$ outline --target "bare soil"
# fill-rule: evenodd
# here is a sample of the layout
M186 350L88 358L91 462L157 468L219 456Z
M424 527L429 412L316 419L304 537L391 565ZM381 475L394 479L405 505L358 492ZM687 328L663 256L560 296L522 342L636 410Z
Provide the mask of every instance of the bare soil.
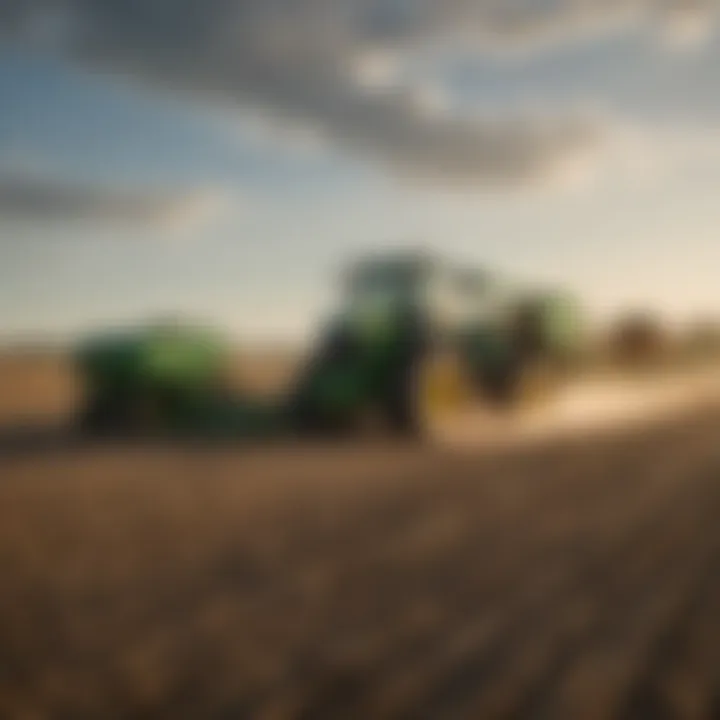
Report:
M505 718L592 719L720 718L720 408L712 404L649 427L537 444L523 449L423 448L374 444L269 447L82 444L38 420L59 417L70 391L50 390L54 411L42 414L42 397L28 395L37 429L0 433L0 718L358 718ZM0 391L26 381L7 372Z

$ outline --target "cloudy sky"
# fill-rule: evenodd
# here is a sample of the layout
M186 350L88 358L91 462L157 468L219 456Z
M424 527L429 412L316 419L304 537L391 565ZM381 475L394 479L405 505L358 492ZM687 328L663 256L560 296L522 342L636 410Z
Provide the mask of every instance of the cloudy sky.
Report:
M678 319L720 310L720 201L720 3L710 0L4 0L0 5L0 334L73 333L100 324L177 311L212 319L239 334L304 333L331 297L331 274L346 257L368 248L402 244L422 245L520 277L569 284L603 317L627 306L653 306Z

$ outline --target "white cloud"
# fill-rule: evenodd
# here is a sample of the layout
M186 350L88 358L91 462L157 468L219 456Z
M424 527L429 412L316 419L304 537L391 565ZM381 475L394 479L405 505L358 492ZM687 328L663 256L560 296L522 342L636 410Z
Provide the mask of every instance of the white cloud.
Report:
M367 49L358 53L356 57L351 60L350 79L359 87L371 92L384 92L397 88L403 84L403 58L401 54L395 53L387 49Z
M712 37L717 28L718 14L718 6L711 0L687 0L683 2L675 2L661 20L660 27L660 36L667 47L680 50L691 49L704 46Z

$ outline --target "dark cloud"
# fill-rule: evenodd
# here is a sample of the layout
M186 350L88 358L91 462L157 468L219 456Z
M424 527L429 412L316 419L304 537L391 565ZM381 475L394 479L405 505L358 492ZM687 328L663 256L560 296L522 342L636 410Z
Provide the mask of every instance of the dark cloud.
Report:
M146 193L118 189L76 185L34 178L2 177L0 181L0 217L13 219L52 220L63 218L86 220L105 220L163 226L175 226L197 218L205 210L210 208L211 194L198 192L172 194Z
M144 60L153 53L158 58L202 52L198 62L213 56L265 56L282 51L298 51L306 57L314 51L330 50L341 53L352 46L382 43L427 42L459 35L474 35L481 43L496 39L510 41L547 36L556 39L579 30L626 23L683 22L690 14L711 21L719 6L718 0L236 0L234 0L4 0L0 7L0 23L12 33L62 21L76 50L101 54L130 54L133 49L140 51Z
M411 88L369 88L358 80L358 70L369 53L390 49L397 53L441 43L470 41L479 49L525 46L543 42L559 42L608 27L633 23L659 24L666 28L706 27L718 4L713 0L14 0L0 4L0 25L11 35L53 46L93 68L106 69L225 102L229 100L266 110L282 120L309 123L331 139L365 156L387 161L403 171L514 182L538 178L585 154L603 135L597 122L565 117L536 123L521 113L504 121L470 123L445 112L429 113Z

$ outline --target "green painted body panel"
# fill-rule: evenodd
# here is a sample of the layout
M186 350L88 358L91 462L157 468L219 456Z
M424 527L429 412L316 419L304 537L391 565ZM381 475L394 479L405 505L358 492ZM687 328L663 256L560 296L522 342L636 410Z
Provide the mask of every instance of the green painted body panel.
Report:
M158 384L177 387L203 385L213 380L221 371L227 357L227 350L223 341L211 333L190 328L164 328L148 327L92 339L77 352L77 362L90 383L108 390Z
M326 417L333 418L345 417L361 406L386 395L406 352L406 327L393 314L382 317L378 315L371 320L366 316L359 324L356 316L343 316L328 329L323 343L324 349L331 349L337 337L341 336L353 349L343 353L323 352L323 348L299 378L293 401L299 403L308 402Z
M211 430L221 419L230 417L229 402L218 392L229 353L223 339L209 331L186 326L147 326L91 338L76 351L76 364L85 384L86 396L86 414L108 418L117 423L128 422L127 417L150 413L156 418L152 422L165 429L180 430L186 429Z

